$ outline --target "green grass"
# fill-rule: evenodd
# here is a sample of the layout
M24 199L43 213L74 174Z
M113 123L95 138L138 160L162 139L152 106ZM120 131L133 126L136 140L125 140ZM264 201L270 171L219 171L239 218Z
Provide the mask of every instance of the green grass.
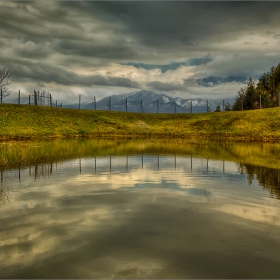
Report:
M191 114L149 114L100 111L77 110L23 105L0 104L0 140L56 138L72 138L76 137L113 138L124 137L138 138L179 137L191 139L195 139L198 137L205 137L213 139L224 139L222 138L264 141L280 141L280 108L274 108L258 110L211 113Z

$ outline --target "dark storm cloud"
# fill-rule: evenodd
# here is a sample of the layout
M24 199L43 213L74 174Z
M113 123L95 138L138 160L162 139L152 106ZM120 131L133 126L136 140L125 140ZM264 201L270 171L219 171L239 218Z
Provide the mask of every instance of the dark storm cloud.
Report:
M176 52L198 49L206 51L207 47L204 43L210 41L232 39L242 33L249 33L252 29L274 23L276 29L280 7L280 3L274 2L180 2L173 3L169 2L64 2L52 2L48 5L46 1L39 4L28 3L34 9L28 9L26 3L18 2L16 11L8 9L1 13L0 22L6 36L18 36L34 42L57 40L53 50L63 53L84 56L95 55L100 57L119 60L137 58L137 54L143 60L152 56L149 52L140 52L140 44L149 48L156 48L162 51L173 52L176 58ZM89 36L98 32L109 32L111 36L109 43L103 44L89 39ZM137 45L124 41L125 37L131 37L136 41ZM87 31L83 22L90 26ZM95 19L98 23L90 25Z
M114 19L118 22L124 23L128 32L137 38L144 45L160 48L168 48L181 45L192 48L196 47L203 48L202 42L235 37L242 33L248 33L257 27L274 24L274 27L278 29L277 23L279 23L280 7L280 2L220 2L188 2L147 2L143 3L137 2L110 2L110 4L103 2L94 2L90 3L87 11L95 10L99 10L101 16L106 15L106 18Z
M99 75L85 76L79 75L73 72L69 71L57 66L49 65L41 63L35 63L27 61L22 61L14 60L6 63L10 69L13 69L13 74L14 78L21 81L30 82L34 81L46 83L52 83L52 82L63 85L74 86L80 86L89 87L94 85L107 86L119 87L140 88L139 84L126 78L116 77L103 77Z
M1 7L0 14L1 33L8 38L13 38L17 37L23 39L30 40L36 42L49 41L56 38L63 39L70 38L81 39L83 36L83 29L79 22L70 16L71 15L54 2L47 2L41 1L39 2L13 2L7 3L14 6L8 5Z
M128 48L126 45L121 42L112 42L112 45L98 45L98 42L91 42L83 41L81 42L73 40L65 40L57 42L54 47L54 51L60 52L64 54L84 56L101 58L110 59L116 59L114 58L123 59L129 59L137 57L137 53L132 49Z
M0 42L1 48L0 57L5 58L0 60L1 65L16 65L15 72L18 81L43 82L52 82L65 85L90 86L95 85L136 87L148 80L148 86L171 89L180 87L180 81L187 79L184 73L171 83L164 76L158 81L137 74L137 68L152 69L161 69L163 74L169 70L174 71L181 66L197 66L198 70L193 72L199 74L196 79L210 77L221 77L241 75L255 75L268 70L272 63L279 56L277 50L280 33L280 2L267 2L263 1L249 2L177 1L179 2L159 1L144 2L114 1L110 2L104 1L45 1L23 2L1 1L0 6ZM73 68L79 73L96 73L101 71L113 73L108 78L94 74L90 77L78 75ZM135 67L130 74L125 73L125 66ZM110 69L112 64L120 64L118 70ZM133 82L126 78L118 78L127 75L134 78ZM211 59L203 59L211 52ZM239 58L234 59L234 53L240 54Z
M24 42L23 44L19 44L14 50L15 54L21 57L27 58L34 59L46 58L50 56L53 52L51 48L49 48L49 46L45 44L33 44L35 43L28 41L30 42Z
M157 65L141 63L130 62L126 63L121 63L122 65L126 65L133 66L137 68L142 68L148 70L155 69L159 69L164 73L169 70L174 70L182 66L195 66L203 64L205 64L212 61L212 58L210 54L207 54L209 55L199 58L188 59L187 61L179 62L175 62L165 65Z

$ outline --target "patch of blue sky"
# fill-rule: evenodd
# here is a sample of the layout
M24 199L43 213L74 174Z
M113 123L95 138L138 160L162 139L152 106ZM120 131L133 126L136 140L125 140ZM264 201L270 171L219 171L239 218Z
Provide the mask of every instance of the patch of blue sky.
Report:
M142 68L147 70L158 69L159 69L164 73L169 70L173 70L177 69L182 66L197 66L203 64L205 64L212 61L212 57L208 55L200 58L195 58L189 59L185 61L179 62L172 62L168 64L164 65L154 64L150 64L134 62L120 63L122 65L134 66L136 68Z

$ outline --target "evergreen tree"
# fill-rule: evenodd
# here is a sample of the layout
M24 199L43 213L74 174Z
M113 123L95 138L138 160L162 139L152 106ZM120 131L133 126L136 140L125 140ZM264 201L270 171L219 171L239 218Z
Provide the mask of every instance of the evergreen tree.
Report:
M268 108L280 105L280 62L276 67L274 66L271 67L269 72L265 73L260 77L256 87L251 77L248 82L246 88L241 88L237 95L234 103L232 109L235 110L242 110L242 103L243 105L243 110L255 109L264 108Z
M233 105L233 110L242 110L242 106L243 108L243 110L247 110L260 108L259 107L259 95L256 89L253 79L250 77L247 85L245 88L241 88L236 97L235 101Z
M243 106L245 94L245 91L242 87L238 92L237 97L236 95L235 101L232 107L232 110L236 111L243 110Z
M243 109L246 110L255 109L259 108L259 102L258 95L256 90L255 85L251 77L250 76L246 89L245 94L244 105L245 105Z
M274 66L270 68L270 72L264 73L259 79L259 81L257 85L257 89L258 93L262 95L262 101L265 108L276 106L278 106L279 101L280 83L280 65L279 63L276 67Z
M231 111L231 105L227 102L225 106L225 109L223 110L227 111Z
M218 104L214 112L221 112L220 107L220 105Z

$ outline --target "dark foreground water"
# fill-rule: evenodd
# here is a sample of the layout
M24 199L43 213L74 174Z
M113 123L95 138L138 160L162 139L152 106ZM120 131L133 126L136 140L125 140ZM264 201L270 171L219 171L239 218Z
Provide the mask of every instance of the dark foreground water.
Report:
M230 160L205 158L202 152L191 153L187 151L176 153L176 146L173 154L162 149L153 154L152 150L139 152L139 142L135 151L131 147L129 154L111 155L106 153L106 144L104 155L88 156L47 161L41 157L29 164L15 166L1 170L0 243L0 278L280 278L280 207L279 192L280 173L277 164L277 158L272 162L262 154L252 156L256 164L233 161L223 152L220 157L225 156ZM43 144L30 146L42 152ZM258 158L262 158L262 164L256 162ZM11 152L9 157L15 157L15 152ZM234 159L239 157L232 152Z

